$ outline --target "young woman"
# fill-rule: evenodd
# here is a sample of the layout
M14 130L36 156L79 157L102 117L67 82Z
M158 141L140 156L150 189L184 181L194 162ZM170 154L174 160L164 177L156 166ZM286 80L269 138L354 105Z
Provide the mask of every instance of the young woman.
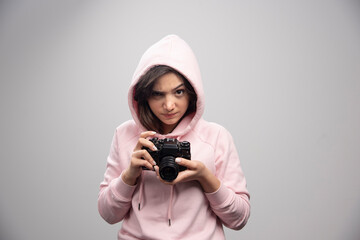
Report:
M204 110L204 96L200 73L197 61L190 47L179 36L171 35L162 39L147 50L142 57L133 77L128 96L128 100L133 119L124 123L117 128L113 138L104 179L100 186L98 205L100 215L108 222L112 224L123 221L117 239L225 239L222 225L239 231L246 223L250 214L249 194L246 188L246 183L232 138L228 131L218 124L207 122L202 117ZM165 181L159 175L159 167L149 152L158 150L150 139L156 137L160 139L171 138L191 143L191 160L183 158L176 158L176 164L183 166L187 169L180 172L173 181Z

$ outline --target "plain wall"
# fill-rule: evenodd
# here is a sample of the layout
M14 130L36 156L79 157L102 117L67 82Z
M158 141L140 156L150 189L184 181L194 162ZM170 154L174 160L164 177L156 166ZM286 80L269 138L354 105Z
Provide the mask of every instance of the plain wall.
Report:
M97 214L97 194L105 169L106 159L115 127L131 117L127 105L127 91L132 75L143 52L151 45L168 34L177 34L188 42L197 56L202 73L206 99L205 119L225 126L232 134L236 143L251 195L252 212L247 226L241 231L226 230L227 239L293 239L360 240L360 106L360 2L355 0L255 1L67 1L54 0L18 1L2 0L0 4L0 147L0 240L77 239L115 239L121 224L109 225Z

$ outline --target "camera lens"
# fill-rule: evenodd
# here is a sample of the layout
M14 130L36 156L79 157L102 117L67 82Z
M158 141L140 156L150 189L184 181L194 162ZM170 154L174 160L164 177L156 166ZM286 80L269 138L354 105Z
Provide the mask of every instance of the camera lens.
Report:
M169 182L173 181L177 177L179 170L178 164L175 163L175 158L172 156L166 156L161 159L159 167L159 173L162 179Z

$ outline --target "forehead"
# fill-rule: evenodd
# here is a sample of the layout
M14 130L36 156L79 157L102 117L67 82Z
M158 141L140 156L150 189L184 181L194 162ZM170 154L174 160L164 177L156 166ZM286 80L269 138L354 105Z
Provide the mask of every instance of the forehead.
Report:
M176 88L180 85L184 83L183 79L174 73L167 73L157 79L154 85L153 89L159 91L168 91L172 90Z

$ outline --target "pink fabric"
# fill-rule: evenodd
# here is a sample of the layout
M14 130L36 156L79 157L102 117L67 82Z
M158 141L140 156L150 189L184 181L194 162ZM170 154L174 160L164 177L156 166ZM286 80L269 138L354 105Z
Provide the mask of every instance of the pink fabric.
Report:
M107 166L103 181L100 185L98 205L100 215L108 222L112 224L122 221L122 225L117 239L214 239L219 240L224 239L223 225L236 230L241 229L246 223L250 214L249 194L246 188L246 181L240 165L239 158L230 133L220 125L208 122L202 119L204 108L204 97L201 77L197 61L190 47L178 36L170 35L157 42L145 52L134 74L129 90L128 101L133 118L116 128L107 162ZM157 180L155 172L149 171L144 171L136 186L130 186L122 181L121 174L128 166L134 148L141 132L145 130L141 125L136 111L137 107L133 99L133 87L141 76L154 65L167 65L176 69L186 77L195 89L198 97L197 110L195 114L185 117L172 133L165 135L156 134L158 138L173 137L181 141L190 141L192 159L202 161L221 181L220 189L212 193L204 193L199 183L195 181L180 183L173 186L166 185Z

